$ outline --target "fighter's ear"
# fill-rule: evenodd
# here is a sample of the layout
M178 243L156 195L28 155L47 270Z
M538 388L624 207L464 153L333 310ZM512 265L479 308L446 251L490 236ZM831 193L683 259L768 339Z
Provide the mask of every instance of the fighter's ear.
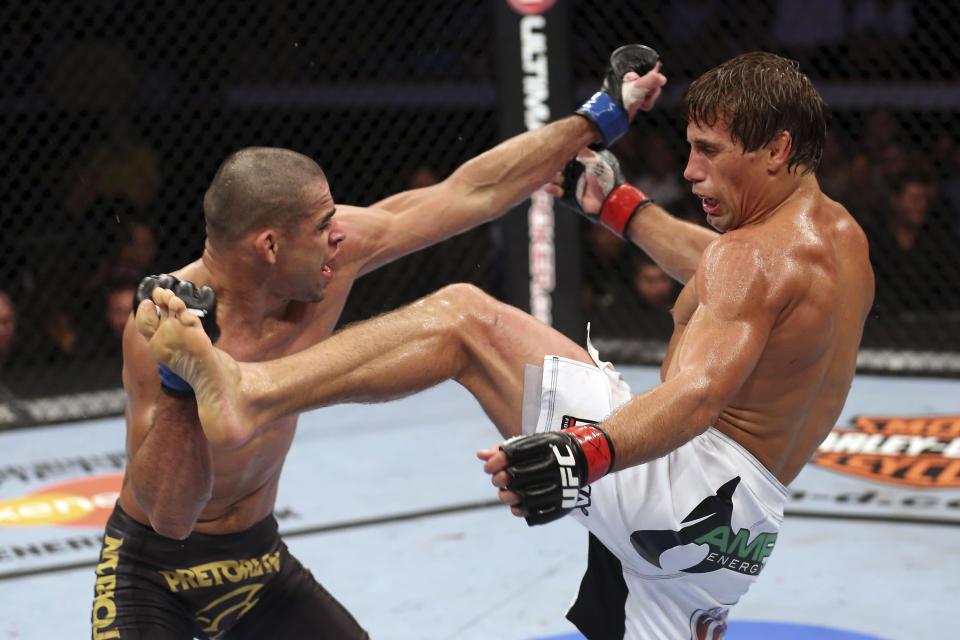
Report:
M276 264L279 248L279 234L273 228L264 228L255 235L253 240L256 253L262 260L269 264Z
M769 173L776 173L783 167L787 166L790 156L792 148L792 137L789 131L784 130L779 133L766 145L767 157L767 169Z

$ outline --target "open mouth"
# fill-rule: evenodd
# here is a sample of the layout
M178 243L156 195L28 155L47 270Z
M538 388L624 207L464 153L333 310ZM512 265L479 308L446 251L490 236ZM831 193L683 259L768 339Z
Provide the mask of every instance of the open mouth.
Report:
M322 275L329 280L333 278L334 274L334 261L331 261L323 265L321 272Z
M720 207L720 202L716 199L700 195L704 212L708 214L715 214L719 211Z

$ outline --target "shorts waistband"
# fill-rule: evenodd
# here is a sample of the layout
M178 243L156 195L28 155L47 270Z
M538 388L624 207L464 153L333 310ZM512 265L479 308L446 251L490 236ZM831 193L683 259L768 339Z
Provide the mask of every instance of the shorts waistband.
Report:
M188 556L193 552L209 555L212 551L220 555L248 554L253 550L265 548L279 538L277 520L272 514L243 531L225 534L192 533L182 541L160 535L149 526L145 525L134 519L121 508L119 504L115 504L114 510L107 523L107 532L112 534L119 533L142 552L152 555L177 554Z

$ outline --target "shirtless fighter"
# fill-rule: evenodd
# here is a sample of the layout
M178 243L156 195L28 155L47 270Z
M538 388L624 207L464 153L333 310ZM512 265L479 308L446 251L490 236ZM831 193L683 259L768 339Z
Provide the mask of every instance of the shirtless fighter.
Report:
M260 361L296 353L331 336L354 279L395 259L497 217L552 178L585 144L612 144L638 111L652 108L665 82L655 51L637 44L615 51L601 90L573 115L506 141L467 163L438 185L401 193L367 208L336 205L322 169L306 156L285 149L251 148L236 152L221 164L203 200L207 237L202 257L171 275L147 281L148 286L172 287L204 315L204 324L223 351L239 361ZM131 320L123 337L128 462L121 494L106 528L92 611L92 638L361 638L367 635L350 614L286 551L272 516L280 473L297 424L296 412L279 414L249 439L222 438L202 429L190 386L167 369L160 368Z
M274 362L239 363L215 349L185 305L169 291L157 290L150 301L139 307L136 320L152 354L195 386L206 436L238 446L272 433L272 422L287 413L343 401L373 401L394 397L451 378L467 386L508 441L478 453L503 502L533 525L570 513L590 531L589 565L569 617L588 638L721 638L728 610L756 579L775 544L789 484L836 422L854 376L857 351L875 287L864 233L844 207L823 195L815 177L826 132L826 107L796 62L758 51L737 57L701 75L685 92L689 157L684 174L716 233L672 217L623 180L611 155L584 153L566 172L564 195L589 216L636 243L684 286L673 311L675 328L661 371L662 383L636 396L588 342L586 350L525 314L464 285L451 286L402 309L346 329L314 347ZM522 406L530 398L540 409L536 423L524 424Z

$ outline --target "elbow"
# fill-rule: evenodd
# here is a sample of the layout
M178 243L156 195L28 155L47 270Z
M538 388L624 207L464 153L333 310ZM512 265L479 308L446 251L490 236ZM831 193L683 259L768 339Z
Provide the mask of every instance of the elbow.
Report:
M703 433L711 427L715 425L721 412L720 408L715 408L708 406L703 406L693 413L693 416L689 426L690 430L690 439L691 439Z
M689 424L691 438L695 437L715 425L725 406L725 401L715 393L712 393L709 385L697 385L693 390Z
M170 519L156 518L151 515L150 520L151 526L156 533L165 537L177 540L184 540L189 536L193 529L193 523L175 519Z
M182 540L188 537L193 531L198 516L202 508L210 499L211 492L207 491L200 495L194 496L189 502L171 499L165 502L154 496L154 500L145 500L142 495L135 495L139 505L147 517L151 528L158 534L171 539Z
M182 540L188 537L193 530L197 518L188 513L189 509L165 509L159 508L155 505L153 509L146 511L151 526L156 533L165 537L177 540Z

